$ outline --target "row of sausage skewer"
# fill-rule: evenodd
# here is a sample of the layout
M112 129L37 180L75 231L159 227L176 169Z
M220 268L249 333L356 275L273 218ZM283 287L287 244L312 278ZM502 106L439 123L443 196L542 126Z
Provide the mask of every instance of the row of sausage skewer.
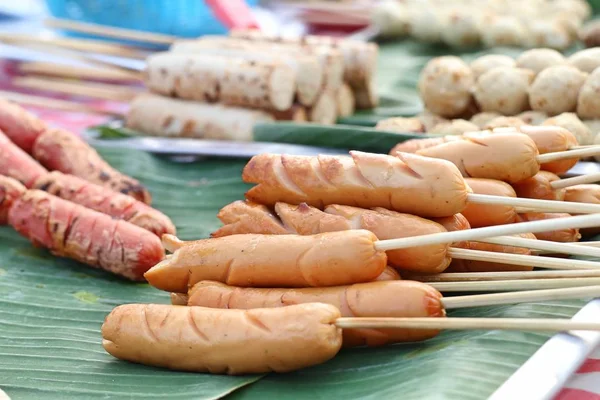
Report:
M600 223L600 214L471 229L462 212L469 207L470 181L461 175L466 171L445 160L402 152L393 156L351 152L351 156L319 156L315 157L262 154L251 159L242 173L245 182L257 184L246 193L247 201L237 201L223 208L218 215L224 225L208 239L185 242L172 235L163 235L162 244L171 254L144 274L150 285L171 293L172 305L129 304L115 308L103 324L103 345L110 354L124 360L182 370L217 373L239 374L274 371L285 372L321 363L334 357L342 346L375 346L400 342L427 340L445 328L485 327L531 329L532 325L516 327L513 321L481 319L470 321L445 317L445 309L550 299L595 296L599 287L591 287L444 298L432 284L399 279L428 275L433 282L445 270L510 270L505 264L517 264L517 269L531 270L534 265L550 268L570 268L563 260L519 254L503 254L489 262L492 251L518 252L533 242L556 252L595 248L537 240L532 234L562 228L592 227ZM510 137L490 134L464 144L484 147L488 155L497 155L489 167L478 170L500 175L493 178L529 179L541 172L538 151L532 139L520 132L512 132ZM511 172L500 171L498 166L509 165L512 152L519 154L519 142L531 149L529 167L515 166ZM598 264L590 261L572 261L571 268L594 268L592 276L598 276ZM565 148L561 157L551 157L542 166L577 157ZM533 200L533 204L551 204L552 208L567 203ZM511 151L496 143L513 140ZM447 152L458 157L465 152L458 147ZM470 267L459 266L452 258L473 263ZM544 329L548 329L547 321L537 320ZM139 325L148 327L140 336ZM472 250L482 245L486 251Z

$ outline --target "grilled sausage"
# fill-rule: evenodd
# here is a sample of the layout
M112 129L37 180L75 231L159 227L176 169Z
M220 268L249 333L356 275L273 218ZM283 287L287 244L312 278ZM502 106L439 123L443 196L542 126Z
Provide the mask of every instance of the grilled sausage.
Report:
M175 227L167 216L130 196L116 192L72 175L68 175L55 171L38 178L32 186L56 196L83 206L103 213L117 219L122 219L147 230L160 237L163 234L175 234Z
M150 232L127 222L113 219L106 215L37 190L29 190L14 202L8 214L8 220L11 226L35 245L49 249L54 255L70 258L94 267L98 267L132 280L143 280L143 273L164 258L164 251L158 238Z
M13 203L20 197L25 193L26 189L21 183L11 178L0 175L0 225L5 225L8 221L8 213Z
M31 153L34 144L36 140L47 128L46 124L41 120L20 106L16 104L0 98L0 128L13 143L27 153Z
M5 135L0 130L0 174L17 180L29 188L38 177L49 172L39 164L20 148L16 145Z
M232 310L220 310L201 307L187 307L168 305L127 304L116 307L107 317L102 327L102 343L105 350L115 357L127 361L176 370L235 375L271 372L287 372L322 363L334 357L342 345L342 332L334 325L341 312L333 306L325 304L305 304L278 309Z
M539 153L534 141L525 135L517 133L500 133L492 135L485 133L469 133L462 136L462 140L448 142L440 145L419 150L416 154L450 161L456 165L464 177L495 179L512 183L518 182L533 176L540 170L540 165L537 160Z
M271 206L278 202L297 204L304 202L319 208L332 204L350 205L365 208L380 207L424 217L441 217L450 216L462 211L466 205L469 189L457 168L447 161L433 159L405 153L398 153L397 157L352 151L351 157L341 156L298 156L263 154L253 157L245 167L243 173L243 181L258 184L246 193L247 200Z
M213 280L237 286L272 287L288 287L331 286L372 281L382 273L388 263L385 253L376 249L374 243L377 239L374 234L365 230L353 230L349 231L332 232L309 236L289 235L236 235L195 241L179 248L169 257L148 271L145 276L149 283L159 289L172 292L185 293L189 287L202 280Z
M188 305L232 309L276 308L316 302L330 304L339 309L343 317L444 317L445 313L441 300L442 296L438 291L423 283L410 281L376 282L326 288L284 289L264 289L231 287L220 283L203 281L195 285L190 291ZM434 330L394 329L346 329L343 333L343 343L345 347L366 345L371 346L378 346L391 343L421 341L435 336L438 332Z

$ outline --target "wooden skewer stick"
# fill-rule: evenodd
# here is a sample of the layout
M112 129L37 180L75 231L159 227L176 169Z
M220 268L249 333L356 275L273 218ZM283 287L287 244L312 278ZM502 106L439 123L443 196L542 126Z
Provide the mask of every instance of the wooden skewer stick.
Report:
M490 238L475 240L481 242L509 246L540 250L553 253L557 253L595 257L600 257L600 250L591 246L584 246L568 243L562 243L540 240L522 238L510 236L504 236L502 237Z
M451 258L477 261L494 262L512 265L528 266L551 269L596 269L600 270L600 262L544 257L506 253L502 253L455 248L451 248L448 252Z
M587 184L591 183L600 182L600 173L592 173L569 178L563 179L551 182L550 185L553 189L559 189L564 188L575 185L582 184Z
M46 108L66 111L81 112L104 115L115 117L122 117L122 114L114 112L99 109L84 104L57 99L52 99L44 97L12 92L0 91L0 97L13 102L20 104Z
M577 149L543 154L537 156L537 161L541 164L557 161L565 159L578 158L589 157L600 154L600 145L598 146L589 146L591 147Z
M446 282L428 282L428 284L441 292L464 292L503 291L511 291L534 290L592 286L600 285L600 276L591 278L568 278L546 279L503 280L487 281L468 281Z
M146 54L142 54L139 50L119 44L113 44L97 40L62 38L46 38L38 36L6 33L0 33L0 41L5 43L18 45L25 43L49 45L66 48L79 51L132 58L143 60L148 56Z
M444 273L429 275L406 275L407 279L423 282L464 282L489 281L543 279L585 278L600 278L600 270L551 270L547 271L515 271L493 272L479 272L457 273Z
M385 251L436 244L451 243L466 241L471 241L493 237L519 234L522 233L536 233L563 229L576 228L588 228L600 226L600 214L592 214L537 221L527 222L466 230L440 233L404 238L375 241L375 248Z
M84 79L91 79L117 81L127 81L131 80L140 81L140 74L129 71L105 68L96 68L82 67L65 64L57 64L49 62L27 62L19 65L19 71L24 74L33 75L48 75L60 77Z
M554 289L525 291L501 293L461 296L442 298L441 302L446 309L451 309L497 305L522 303L542 301L562 300L567 299L578 299L595 298L600 296L600 286L588 286L581 287Z
M98 24L86 23L60 19L49 18L45 20L45 26L53 28L97 35L101 36L134 41L149 43L169 45L179 38L175 36L146 32L133 30L113 27Z
M485 204L511 206L533 211L542 212L570 213L577 214L593 214L600 213L600 205L596 204L574 203L559 201L532 199L476 194L469 193L467 196L468 201L475 204Z
M600 331L600 323L584 322L577 322L566 319L536 319L514 318L374 318L356 318L347 317L337 319L335 325L344 329L379 329L392 328L415 329L439 329L462 330L502 330L559 332L574 331Z
M16 86L63 93L104 99L117 101L128 102L142 92L129 87L99 83L91 83L89 82L84 84L77 82L55 78L45 78L26 77L22 78L16 78L11 81Z

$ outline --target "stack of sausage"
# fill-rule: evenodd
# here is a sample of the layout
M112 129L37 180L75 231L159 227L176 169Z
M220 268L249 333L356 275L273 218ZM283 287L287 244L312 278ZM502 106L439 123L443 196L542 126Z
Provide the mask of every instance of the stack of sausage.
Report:
M555 50L543 48L526 51L515 59L506 55L486 55L476 59L468 65L455 56L438 57L430 61L422 71L419 83L420 95L428 112L416 118L405 119L401 118L382 121L378 128L408 131L448 134L460 134L478 129L489 129L497 127L528 125L550 125L561 126L575 134L581 145L593 144L600 127L600 104L597 98L597 89L600 84L600 49L593 48L579 51L567 58Z
M321 36L308 36L292 38L274 37L250 31L232 31L229 37L209 36L174 43L169 51L152 55L148 58L143 80L151 92L134 99L126 119L127 127L153 135L246 141L252 140L252 127L256 122L275 120L309 121L332 125L338 117L352 115L355 108L374 108L378 101L374 86L378 48L376 44Z
M490 195L585 203L600 204L600 185L592 184L575 184L571 186L561 186L559 176L568 171L577 162L576 158L541 164L537 169L529 169L531 173L511 176L510 171L517 171L530 162L527 148L534 144L540 153L550 153L560 151L567 151L578 144L574 135L565 129L559 127L543 126L522 126L518 128L511 127L470 133L459 136L445 136L437 138L412 140L401 143L394 147L390 153L405 152L431 157L449 160L457 165L474 193ZM472 227L479 227L508 224L518 222L563 217L569 214L519 212L516 208L493 205L470 205L463 213ZM481 149L489 142L505 140L505 151L514 153L517 157L511 165L505 165L502 172L490 170L494 156ZM577 229L565 230L534 234L539 239L560 242L576 242L582 237Z
M282 372L320 363L334 356L341 346L380 345L391 343L423 340L436 335L437 331L418 329L345 329L334 333L337 317L445 317L441 293L424 283L401 279L398 271L432 274L448 270L509 270L510 266L481 262L455 263L449 254L452 247L530 254L527 249L472 243L435 244L384 251L376 245L378 240L425 235L470 228L463 212L484 220L488 216L468 205L471 190L460 169L450 161L406 153L397 153L393 156L352 151L349 156L299 156L264 154L253 157L243 169L243 181L257 184L246 193L246 201L237 201L224 207L217 216L225 224L208 239L184 242L171 235L163 235L162 242L169 255L144 275L152 286L171 293L172 305L131 304L117 307L109 314L102 328L104 349L117 358L145 364L183 370L233 374L274 371ZM532 159L509 172L508 176L535 175L537 149L531 138L521 134L514 134L529 150ZM505 142L507 138L499 134L490 136ZM523 234L527 238L536 240L532 234Z
M372 16L375 25L379 27L383 36L392 37L412 37L417 40L429 43L443 43L452 47L461 48L482 45L486 47L504 46L529 48L541 46L564 50L577 40L578 30L591 14L591 9L585 0L529 0L525 2L518 0L456 0L452 1L436 0L386 0L378 3Z
M150 206L151 196L147 189L136 180L120 173L107 164L95 150L75 135L66 131L49 127L44 122L20 107L0 99L0 224L9 224L35 245L49 249L55 255L70 258L92 266L104 269L131 280L143 280L143 273L165 257L159 237L164 234L175 234L175 227L168 217Z

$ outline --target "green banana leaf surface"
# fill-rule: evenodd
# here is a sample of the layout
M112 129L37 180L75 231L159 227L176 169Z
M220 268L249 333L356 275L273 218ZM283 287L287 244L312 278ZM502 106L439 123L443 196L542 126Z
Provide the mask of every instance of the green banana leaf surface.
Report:
M231 377L176 372L127 363L113 359L102 349L100 328L104 318L114 306L125 303L169 303L168 293L161 292L146 284L130 283L72 261L56 258L43 249L36 249L9 227L0 227L0 387L13 399L145 399L158 398L181 399L214 399L218 398L251 399L371 398L384 399L482 399L488 396L550 337L546 334L518 332L478 331L448 331L425 343L345 350L327 364L288 374L276 375ZM100 150L101 154L118 169L141 180L154 194L154 206L171 217L182 239L204 238L220 225L215 215L221 206L242 197L248 186L240 178L245 161L224 161L207 159L197 163L180 164L143 153L116 149ZM569 318L587 301L583 300L550 302L468 309L449 313L454 316L488 317Z

